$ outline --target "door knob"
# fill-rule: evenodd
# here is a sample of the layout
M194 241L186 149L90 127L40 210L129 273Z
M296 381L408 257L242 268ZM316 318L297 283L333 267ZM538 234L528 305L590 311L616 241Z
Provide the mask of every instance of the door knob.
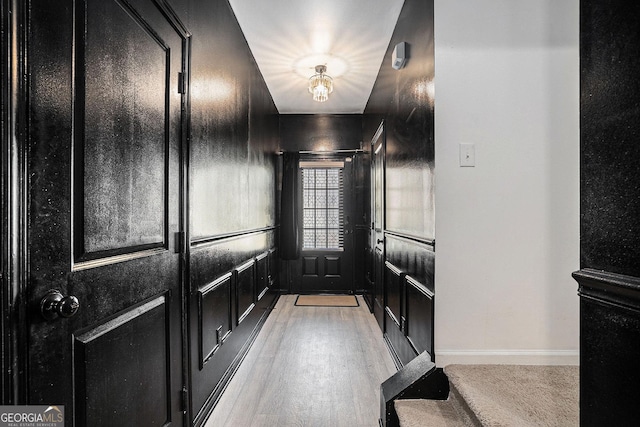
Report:
M379 244L384 243L384 239L377 239L377 244Z
M63 296L61 292L57 290L50 290L42 299L40 305L40 310L43 317L47 320L53 320L58 317L68 318L74 316L77 312L79 308L79 300L74 296Z

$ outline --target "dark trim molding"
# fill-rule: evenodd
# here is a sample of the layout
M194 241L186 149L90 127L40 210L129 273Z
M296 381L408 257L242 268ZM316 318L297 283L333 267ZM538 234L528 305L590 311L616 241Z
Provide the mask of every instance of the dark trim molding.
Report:
M574 272L572 275L579 285L578 293L580 297L602 303L636 311L640 311L640 278L636 277L596 270L587 268Z
M433 292L426 287L426 286L410 275L406 275L405 278L407 284L412 286L426 297L432 300L435 296L434 292Z
M1 146L0 158L2 174L0 178L0 214L2 221L0 228L1 241L0 294L1 313L0 317L2 354L0 359L2 368L0 393L3 405L27 404L28 343L27 310L27 287L29 275L28 260L28 227L29 163L27 157L29 142L28 125L30 117L28 107L29 83L28 60L29 6L26 1L4 0L1 7L0 44L2 51L2 69L0 73L2 77Z
M391 356L395 366L398 371L402 369L404 366L393 345L390 341L386 332L383 334L384 342Z
M391 262L389 261L385 261L385 267L392 271L395 274L399 276L406 274L402 271L402 270Z
M276 230L279 226L269 226L266 227L222 234L207 237L192 239L190 243L192 248L197 248L211 244L217 243L224 240L229 240L242 237L249 235L254 234L264 233Z
M383 230L385 235L391 236L418 243L429 246L435 251L435 239L430 239L418 236L397 232L387 230Z

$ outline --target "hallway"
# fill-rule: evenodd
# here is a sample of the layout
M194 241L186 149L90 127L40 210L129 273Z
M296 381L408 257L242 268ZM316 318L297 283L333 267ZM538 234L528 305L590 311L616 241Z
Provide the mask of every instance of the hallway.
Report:
M452 364L579 364L581 305L571 273L583 268L580 287L593 286L592 297L601 298L600 283L637 282L640 233L637 160L630 147L637 147L636 62L608 71L610 54L598 41L587 93L580 88L580 0L520 2L389 0L319 3L275 1L207 0L3 1L0 39L4 52L0 203L1 229L2 397L4 405L56 405L65 409L67 427L112 426L378 425L380 382L424 352L441 367ZM294 295L316 292L362 294L359 308L293 307ZM283 93L300 107L283 105L251 40L272 52ZM329 98L317 103L309 89L318 64L324 64L336 87ZM623 342L599 323L593 326L604 360L624 360L609 351ZM585 129L588 169L581 175L581 96L592 127ZM620 12L634 35L640 12L620 6ZM315 55L330 54L348 61L343 71ZM375 36L384 36L376 60L366 60ZM353 88L364 94L358 106L343 108ZM617 380L592 396L617 396ZM591 38L596 41L614 37L607 24ZM601 306L593 306L588 316L611 319ZM260 10L282 10L276 23ZM374 68L368 84L358 64ZM391 21L386 25L368 13L376 10ZM634 95L610 102L607 93ZM337 23L347 21L347 31L337 31ZM580 226L587 230L581 252ZM595 376L588 390L601 389ZM253 19L243 22L240 7Z
M363 299L358 297L360 307L295 307L296 295L282 295L242 364L227 388L206 424L207 427L238 426L378 426L380 383L396 371L374 317L370 313Z

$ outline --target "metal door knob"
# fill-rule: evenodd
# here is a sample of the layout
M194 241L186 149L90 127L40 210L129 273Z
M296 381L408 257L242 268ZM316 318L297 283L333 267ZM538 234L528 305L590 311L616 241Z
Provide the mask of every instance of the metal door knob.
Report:
M377 239L377 244L379 244L384 243L384 239Z
M63 296L61 292L57 290L50 290L42 299L40 305L41 315L47 320L53 320L58 317L68 318L74 316L77 312L79 308L79 300L74 296Z

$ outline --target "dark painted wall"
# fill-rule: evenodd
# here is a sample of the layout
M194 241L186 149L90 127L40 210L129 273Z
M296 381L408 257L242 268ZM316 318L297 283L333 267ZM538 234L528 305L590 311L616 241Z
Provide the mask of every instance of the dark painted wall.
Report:
M253 333L256 325L266 314L266 309L275 296L271 293L263 294L265 287L277 275L272 260L276 258L275 252L277 152L279 148L278 113L227 0L174 0L175 7L192 34L190 91L191 95L191 135L189 163L190 318L192 409L196 422L201 422L221 392L220 381L228 378L235 359Z
M381 121L384 121L386 141L385 166L385 259L388 263L385 278L395 278L398 271L402 275L395 281L390 279L384 282L387 289L387 302L396 307L387 307L385 334L402 363L409 362L419 351L428 350L433 356L433 291L435 223L434 189L435 181L434 148L434 34L433 1L406 0L364 113L363 124L364 145L368 146ZM392 50L399 41L408 43L408 61L400 71L391 67ZM426 318L419 313L430 313Z
M640 59L640 4L625 1L581 0L581 270L573 275L580 284L581 306L580 344L581 388L581 425L634 425L640 417L640 409L633 398L640 393L640 374L637 368L637 357L640 352L640 214Z
M361 148L362 134L362 114L337 115L286 114L280 116L281 147L282 151L317 151L352 150Z
M191 237L197 239L275 225L275 156L278 146L277 111L228 3L224 0L210 1L180 0L179 12L193 35L191 66L191 158L190 171Z
M433 91L434 67L433 2L409 0L405 2L365 111L364 141L369 143L379 123L376 119L383 116L386 123L386 172L387 192L386 229L428 239L435 239L434 220L434 106ZM408 42L408 62L402 70L396 70L391 67L392 49L398 42Z

